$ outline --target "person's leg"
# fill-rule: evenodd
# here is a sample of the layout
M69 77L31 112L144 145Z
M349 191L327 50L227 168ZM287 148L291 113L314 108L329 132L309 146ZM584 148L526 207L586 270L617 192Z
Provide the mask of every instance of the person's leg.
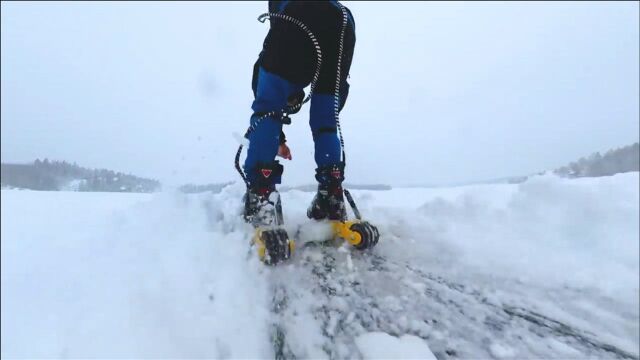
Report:
M315 177L318 182L318 191L307 213L308 217L314 219L346 220L346 212L342 191L342 183L344 179L344 164L341 158L341 145L338 137L336 120L334 112L334 96L326 94L315 94L311 101L310 126L312 131L315 148L316 173Z
M346 220L342 183L344 179L344 165L337 126L336 104L339 112L344 106L349 89L349 85L346 80L349 73L355 42L355 33L352 19L347 25L342 47L339 46L340 28L321 28L318 36L321 40L321 45L323 53L323 67L321 71L316 92L311 101L310 124L315 146L315 159L317 167L315 176L318 183L318 191L307 213L308 217L315 219ZM329 4L325 5L327 13L327 18L342 19L342 12L339 7ZM336 100L336 84L338 76L338 65L340 66L339 95ZM338 62L338 54L341 49L341 61Z
M337 133L337 127L334 112L334 96L326 94L315 94L311 100L310 117L309 122L314 142L315 152L315 161L317 166L321 167L340 163L341 159L341 147Z
M311 43L306 34L298 26L283 19L270 19L271 26L258 61L254 67L254 75L252 83L255 99L252 105L253 114L251 118L251 125L255 127L249 138L250 143L247 156L244 165L245 172L250 183L259 180L267 180L272 184L280 184L280 176L275 172L269 175L269 179L261 179L261 168L272 166L276 168L282 168L275 160L279 145L282 126L281 120L277 116L264 118L257 124L257 120L264 114L272 111L279 112L285 108L290 97L299 95L310 80L313 73L312 63L315 54ZM298 8L301 4L291 2L278 11L288 15L292 8Z
M335 110L337 86L338 66L340 66L338 112L344 107L349 90L347 79L351 66L355 44L355 27L353 19L349 11L345 8L348 16L342 46L340 46L341 29L343 14L340 6L333 2L317 3L315 22L322 20L322 24L338 24L336 27L318 24L312 27L320 41L323 57L323 61L314 96L311 100L310 119L310 124L315 144L315 160L318 167L330 165L338 165L341 161L341 148L338 136ZM337 61L340 54L340 62ZM322 15L323 19L318 19Z
M255 183L263 173L260 171L264 168L277 171L264 173L271 184L279 184L281 172L274 168L275 159L280 141L280 135L282 128L282 121L276 116L262 116L271 111L279 111L286 106L288 97L300 90L302 86L296 85L277 75L260 68L257 83L256 97L252 105L253 113L250 120L254 129L249 135L249 146L247 156L244 165L245 173L250 184Z

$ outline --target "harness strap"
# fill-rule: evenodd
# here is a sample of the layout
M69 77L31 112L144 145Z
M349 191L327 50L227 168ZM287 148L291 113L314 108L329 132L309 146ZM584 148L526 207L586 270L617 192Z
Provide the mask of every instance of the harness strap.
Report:
M323 133L335 133L337 132L337 128L335 127L323 127L312 131L312 134L314 139L314 141L316 137Z

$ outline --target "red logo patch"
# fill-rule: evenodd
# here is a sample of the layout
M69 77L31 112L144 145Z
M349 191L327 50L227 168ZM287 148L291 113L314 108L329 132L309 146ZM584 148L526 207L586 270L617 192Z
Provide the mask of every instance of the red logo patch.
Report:
M273 170L271 169L261 169L261 172L264 177L267 178L271 175Z
M340 170L336 169L332 170L331 174L334 178L339 179L341 174Z

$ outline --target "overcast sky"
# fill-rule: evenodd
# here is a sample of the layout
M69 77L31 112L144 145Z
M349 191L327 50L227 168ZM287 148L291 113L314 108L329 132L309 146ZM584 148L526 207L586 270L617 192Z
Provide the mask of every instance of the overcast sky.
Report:
M430 2L346 2L356 20L357 41L350 79L351 94L341 117L348 159L347 182L404 184L447 183L527 174L565 164L582 156L639 141L639 2L434 3ZM165 184L216 182L239 179L232 165L237 143L232 134L246 131L252 98L250 86L252 67L269 26L255 19L268 8L266 2L183 2L1 3L1 157L3 162L24 162L46 157L161 179ZM293 185L313 182L314 166L307 105L286 129L294 160L285 164L284 184Z

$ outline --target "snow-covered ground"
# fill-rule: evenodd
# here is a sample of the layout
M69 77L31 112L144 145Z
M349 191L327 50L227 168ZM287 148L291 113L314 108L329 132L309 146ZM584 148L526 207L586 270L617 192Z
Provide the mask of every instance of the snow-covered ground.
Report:
M292 262L273 268L262 266L248 247L250 230L239 218L242 185L231 185L218 194L183 195L178 193L140 194L49 192L1 190L1 349L3 358L89 358L271 358L277 356L304 358L519 358L639 358L639 178L636 172L609 177L569 180L543 175L518 185L485 185L432 189L396 189L389 191L353 191L363 215L381 228L381 241L374 250L362 253L346 248L324 248L301 245L321 235L324 226L308 222L304 212L313 194L297 191L284 192L285 222L299 244Z

